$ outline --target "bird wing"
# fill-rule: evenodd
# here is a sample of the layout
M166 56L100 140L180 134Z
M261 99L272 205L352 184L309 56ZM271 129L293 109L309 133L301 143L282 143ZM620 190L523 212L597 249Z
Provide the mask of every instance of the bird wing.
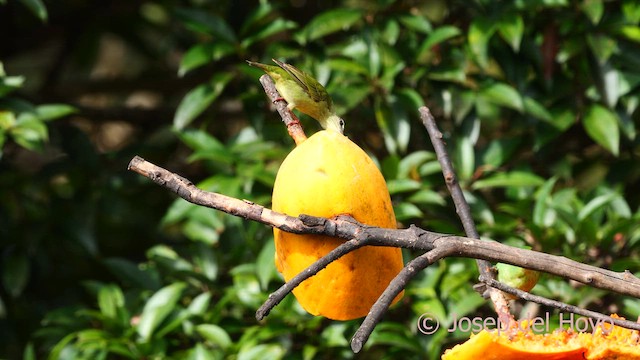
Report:
M326 90L315 78L291 65L274 59L272 59L275 63L288 73L294 81L300 85L315 102L320 102L325 101L330 109L333 103L332 102L330 97Z

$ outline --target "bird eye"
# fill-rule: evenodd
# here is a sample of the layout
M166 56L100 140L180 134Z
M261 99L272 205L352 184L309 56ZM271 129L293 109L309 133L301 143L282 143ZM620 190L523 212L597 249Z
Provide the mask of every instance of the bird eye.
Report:
M345 122L342 118L341 120L340 118L339 123L341 130L344 130L345 124Z

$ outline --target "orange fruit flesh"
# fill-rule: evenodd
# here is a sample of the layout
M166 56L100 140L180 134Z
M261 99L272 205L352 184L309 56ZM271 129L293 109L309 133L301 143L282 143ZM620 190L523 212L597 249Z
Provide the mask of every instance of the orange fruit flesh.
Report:
M595 333L577 333L567 329L549 334L535 334L529 331L519 331L512 334L508 332L490 332L483 330L477 334L472 334L469 340L446 351L442 356L442 360L515 359L534 359L543 360L568 359L608 360L617 359L640 359L640 351L639 332L616 326L603 331L599 327Z
M346 137L336 132L327 130L318 132L296 147L286 158L279 169L273 191L272 206L274 210L293 216L304 214L330 218L342 214L349 214L361 223L386 228L396 228L396 222L389 194L383 176L366 153ZM403 266L401 250L397 248L366 246L344 256L329 265L314 276L306 280L292 292L305 310L314 315L320 315L337 320L347 320L365 316L370 308ZM276 253L275 260L277 269L287 281L342 243L341 239L318 235L297 235L274 229ZM402 292L394 300L395 304L402 296Z

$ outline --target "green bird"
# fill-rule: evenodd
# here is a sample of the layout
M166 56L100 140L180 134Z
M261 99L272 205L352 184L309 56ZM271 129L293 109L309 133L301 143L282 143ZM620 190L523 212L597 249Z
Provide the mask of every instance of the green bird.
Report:
M275 59L271 59L279 66L268 65L246 60L249 65L260 68L268 74L273 80L276 88L280 94L288 103L288 109L291 110L295 108L317 120L322 125L323 129L336 131L342 134L344 130L344 120L336 115L331 98L324 87L314 78L310 75L289 64L284 63Z

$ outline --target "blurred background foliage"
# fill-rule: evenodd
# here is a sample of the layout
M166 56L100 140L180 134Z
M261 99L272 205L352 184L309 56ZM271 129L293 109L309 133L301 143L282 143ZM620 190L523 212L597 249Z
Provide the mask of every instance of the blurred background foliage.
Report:
M0 0L0 260L0 357L32 359L177 358L203 359L352 358L348 343L360 321L336 322L307 315L290 295L261 324L255 321L254 310L282 283L274 268L271 228L186 203L125 168L136 153L195 182L202 188L267 205L278 165L294 145L257 82L261 73L245 64L244 59L267 62L274 56L314 74L326 86L347 122L346 134L375 158L387 179L400 227L413 224L439 232L462 234L428 138L417 117L417 107L428 104L441 127L482 236L518 246L525 246L614 270L640 273L640 169L639 162L640 4L635 0L433 1L388 0L282 1L82 1ZM410 283L404 298L379 325L363 351L362 358L434 358L470 334L444 330L455 316L493 316L492 309L470 288L478 276L472 259L450 259L435 264ZM640 313L639 301L546 276L532 292L603 312L617 312L634 320ZM422 335L415 326L419 316L427 311L440 319L442 327L435 335ZM534 315L549 310L529 305L514 310ZM303 116L308 134L318 127Z

